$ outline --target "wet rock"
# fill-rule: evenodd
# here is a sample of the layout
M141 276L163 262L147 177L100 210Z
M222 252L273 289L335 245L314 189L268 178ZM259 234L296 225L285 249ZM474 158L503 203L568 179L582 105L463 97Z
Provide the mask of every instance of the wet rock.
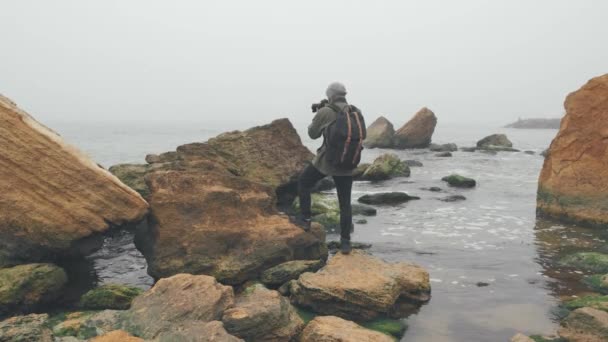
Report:
M600 292L604 294L608 294L608 274L603 275L601 274L597 274L599 275L595 275L584 277L583 282L594 290Z
M311 211L313 216L312 221L320 224L328 231L335 231L339 230L340 220L340 212L338 200L335 195L331 195L313 194L312 196ZM374 216L377 214L377 210L373 207L367 205L356 203L352 203L352 212L353 216ZM296 213L300 213L299 201L297 198L292 207Z
M598 342L607 341L608 339L608 313L603 311L598 310L591 308L582 308L574 311L561 323L561 327L558 332L560 336L570 341Z
M68 144L57 134L20 109L10 100L0 95L0 267L24 263L46 261L56 257L87 254L102 244L101 239L93 240L112 226L141 220L147 212L147 204L139 194L129 188L74 147Z
M369 222L365 219L360 219L355 222L357 224L366 224Z
M403 162L409 167L423 167L423 163L417 160L404 160Z
M574 310L585 307L589 307L600 310L604 311L608 311L608 296L590 295L585 296L566 301L563 304L564 307L570 310Z
M304 327L304 323L297 313L294 307L290 304L288 299L280 295L277 291L269 290L260 284L247 287L242 293L237 296L235 306L225 311L222 320L227 331L232 334L248 341L289 341L299 334Z
M47 328L48 320L48 314L31 314L26 316L18 316L10 318L0 322L0 342L53 342L53 339L51 330Z
M398 130L395 132L394 139L395 147L400 149L415 148L425 148L429 146L437 123L437 119L434 113L426 107L424 107L414 115L414 117Z
M433 192L441 192L442 190L441 188L437 187L430 187L428 188L422 188L420 189L425 190Z
M321 260L294 260L278 265L267 270L262 273L261 282L269 286L279 286L291 280L296 279L303 273L308 272L315 272L323 266L324 262Z
M351 247L354 249L364 250L372 248L372 244L359 242L351 242ZM328 242L328 248L332 254L335 254L340 248L340 242L338 241L332 241Z
M356 215L369 216L376 216L377 214L377 209L368 205L353 203L352 206L352 214L356 216Z
M486 287L490 285L489 283L483 282L477 282L476 285L478 287Z
M459 151L468 152L475 152L477 151L477 147L463 147L459 149L461 150Z
M430 144L429 149L434 152L454 152L458 150L458 148L456 144L452 143L447 143L449 144Z
M534 151L528 150L523 152L526 154L531 155L535 155L536 153Z
M513 146L512 142L509 140L505 134L493 134L482 139L477 142L477 148L484 149L509 148L512 148Z
M353 178L355 181L359 181L363 180L362 177L365 172L371 165L372 164L367 163L363 163L359 165L353 173Z
M514 342L535 342L533 339L527 336L520 333L518 333L509 341Z
M317 193L325 191L328 191L336 188L335 182L334 182L332 177L328 177L324 178L315 185L312 190L313 193Z
M405 263L390 264L359 250L353 250L350 255L336 254L318 273L305 273L296 281L291 283L291 298L294 303L309 308L319 313L339 316L343 318L369 320L383 314L389 314L399 305L398 301L406 301L416 304L422 303L429 300L430 290L430 285L428 272L416 265Z
M358 342L365 341L390 342L395 340L391 337L381 333L364 328L353 322L349 321L333 316L319 316L312 320L306 327L302 333L300 340L302 342Z
M164 278L158 281L152 289L135 298L130 309L122 317L122 326L124 330L146 339L153 339L161 333L183 328L198 322L207 322L220 320L224 311L234 305L234 295L232 287L221 285L212 277L201 275L178 274L169 278Z
M450 152L443 152L435 154L435 157L452 157L452 153Z
M441 180L447 182L449 186L453 187L466 188L472 188L476 186L476 181L473 179L461 176L457 174L452 174L452 175L441 178L443 179Z
M394 205L403 203L407 202L411 200L419 200L420 198L415 196L411 196L406 193L402 192L389 192L385 193L370 194L359 197L358 201L365 204L374 205Z
M400 160L397 155L388 153L390 154L384 154L374 160L371 166L367 168L362 177L362 179L372 181L379 181L386 180L397 177L410 177L410 170L406 163Z
M364 142L364 146L368 148L391 148L393 145L393 138L395 133L393 125L390 121L385 118L386 117L381 116L375 121L367 128L367 137Z
M287 261L301 259L310 260L326 258L327 252L321 226L306 232L289 221L288 217L278 213L273 189L265 185L226 173L191 171L163 171L150 174L145 178L151 191L150 203L151 207L148 231L138 231L136 242L148 262L148 273L155 277L164 277L179 273L204 274L211 275L226 284L239 284L251 279L256 279L262 271Z
M608 254L604 254L596 252L579 252L563 257L560 261L560 265L574 268L592 272L597 273L608 273Z
M567 96L565 103L566 114L562 121L561 128L551 145L549 154L546 158L540 175L537 202L537 208L540 215L564 221L572 221L580 224L605 227L608 222L608 194L605 190L608 185L608 169L605 162L608 155L608 147L606 140L608 129L608 74L591 80L577 91Z
M37 309L42 305L50 303L59 297L67 281L67 276L63 269L57 266L50 264L28 264L16 266L9 268L0 269L0 316L15 312L30 312Z
M108 333L101 336L96 337L90 340L92 342L144 342L144 340L140 338L133 336L126 332L122 330L117 330Z
M213 321L209 322L194 322L186 327L162 333L155 339L151 342L244 342L244 340L229 334L226 330L222 322L218 321Z
M441 198L438 200L445 202L454 202L459 201L466 200L466 197L462 195L451 195L443 198Z
M549 154L549 149L545 149L545 150L542 151L544 152L541 152L541 155L546 158Z
M81 308L89 310L103 310L107 309L122 310L128 309L131 305L132 300L144 291L134 286L115 284L105 284L88 292L82 296L79 304Z

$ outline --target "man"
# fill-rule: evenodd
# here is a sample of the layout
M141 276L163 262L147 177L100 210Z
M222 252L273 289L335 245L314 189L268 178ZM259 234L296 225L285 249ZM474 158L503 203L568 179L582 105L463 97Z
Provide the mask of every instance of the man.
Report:
M326 93L328 104L324 102L318 105L313 105L313 111L318 110L315 106L320 107L308 129L309 136L313 139L317 139L323 136L324 140L323 145L317 150L317 154L311 165L306 166L299 177L299 195L302 224L305 230L310 229L311 217L311 190L316 183L327 176L332 176L336 185L338 195L340 211L340 226L341 232L340 247L342 254L349 254L351 250L350 235L353 228L351 198L353 179L352 175L360 159L361 145L365 129L363 118L356 107L348 105L345 97L347 93L344 85L338 82L334 82L328 86ZM339 137L337 141L339 148L330 144L336 144L336 139L330 139L330 130L340 122L347 120L337 120L341 115L348 118L348 141L340 143ZM335 150L343 150L342 160L346 154L348 158L348 163L335 162L337 158L331 156ZM347 146L351 146L352 152L347 153Z

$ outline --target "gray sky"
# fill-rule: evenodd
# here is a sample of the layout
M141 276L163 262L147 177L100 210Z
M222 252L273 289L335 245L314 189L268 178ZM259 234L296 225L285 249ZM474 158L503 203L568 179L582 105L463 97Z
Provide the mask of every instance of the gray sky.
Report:
M287 116L297 122L310 120L310 103L322 99L326 85L335 79L344 82L349 90L349 100L363 109L369 123L382 113L399 126L422 106L428 106L438 115L440 122L475 122L507 123L519 117L549 117L562 115L564 97L592 77L608 72L608 19L608 0L411 1L286 1L250 1L52 0L5 0L0 13L0 93L10 97L42 122L57 120L104 120L265 121Z

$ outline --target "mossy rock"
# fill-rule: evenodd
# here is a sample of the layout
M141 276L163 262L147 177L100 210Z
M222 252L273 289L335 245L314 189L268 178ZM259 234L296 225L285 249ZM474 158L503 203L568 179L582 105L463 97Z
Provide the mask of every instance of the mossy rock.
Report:
M313 222L317 222L324 226L329 231L334 231L339 230L340 220L340 215L339 202L335 195L312 194L312 198L311 209L313 217L312 218ZM373 216L377 215L377 210L371 206L357 203L352 203L352 216ZM296 213L300 212L299 200L297 198L293 204L293 208Z
M67 275L63 269L52 264L27 264L8 268L0 269L0 316L13 312L29 312L44 304L48 304L59 297L67 281Z
M397 155L388 153L390 154L385 154L375 159L371 166L366 169L362 176L363 180L378 181L386 180L397 177L410 177L410 169L407 163L399 159Z
M353 179L356 180L362 180L363 175L367 169L372 165L368 163L362 163L357 167L353 173Z
M79 304L81 308L89 310L103 310L107 309L120 310L125 310L130 308L132 300L143 292L143 290L139 288L131 286L116 284L107 284L91 290L82 296Z
M560 265L570 267L577 269L588 271L596 273L608 273L608 254L606 254L595 252L581 252L566 256L560 260Z
M601 292L603 294L608 294L608 274L604 275L600 274L596 275L588 276L582 280L584 284L585 284L591 288L595 291Z
M408 328L408 326L406 322L402 320L397 320L385 318L380 318L372 321L368 322L361 323L362 326L368 329L377 331L396 338L401 339L404 335Z
M313 216L333 212L339 212L339 205L336 196L332 196L320 194L312 194L311 199L311 211ZM296 199L293 204L293 208L295 212L300 212L300 208L299 199Z
M269 286L279 286L291 280L296 279L303 273L308 272L314 272L320 269L324 263L320 260L295 260L282 263L263 272L261 278L262 283Z
M564 302L563 306L571 311L585 307L592 307L592 308L608 312L608 296L593 295L589 295Z
M474 179L465 177L457 174L452 174L452 175L441 178L443 179L441 180L447 182L449 186L463 188L472 188L476 186L476 182Z
M340 230L340 212L329 212L322 214L316 215L312 217L312 221L321 224L327 231L334 232Z

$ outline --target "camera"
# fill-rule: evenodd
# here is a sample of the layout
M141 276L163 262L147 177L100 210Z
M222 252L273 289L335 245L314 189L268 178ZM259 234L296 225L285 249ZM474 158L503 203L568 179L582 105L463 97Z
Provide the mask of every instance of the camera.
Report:
M313 113L315 113L320 109L326 106L329 102L327 99L323 99L318 103L313 103L311 107Z

